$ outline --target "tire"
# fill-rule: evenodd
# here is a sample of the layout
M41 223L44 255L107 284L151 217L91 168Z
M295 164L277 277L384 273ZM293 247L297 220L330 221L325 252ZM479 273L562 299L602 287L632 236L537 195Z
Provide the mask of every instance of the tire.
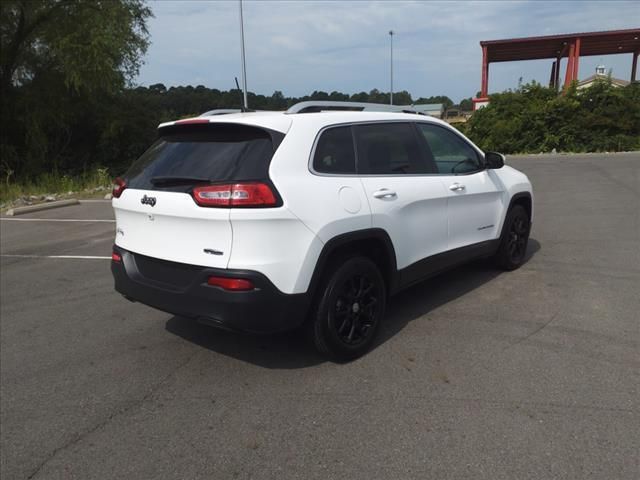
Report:
M515 205L509 211L505 220L502 233L499 247L494 257L494 260L497 266L505 270L510 271L517 269L524 263L528 242L530 230L530 219L525 209L520 205Z
M342 362L355 359L365 354L371 347L377 335L384 316L386 304L386 290L384 280L377 266L368 258L360 256L348 258L332 264L320 285L316 304L309 323L310 335L315 346L320 353L331 360Z

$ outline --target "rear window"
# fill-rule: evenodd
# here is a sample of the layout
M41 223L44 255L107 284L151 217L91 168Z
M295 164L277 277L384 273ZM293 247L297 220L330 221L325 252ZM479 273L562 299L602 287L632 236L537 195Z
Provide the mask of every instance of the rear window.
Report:
M274 152L273 134L282 135L257 128L240 125L222 124L169 127L161 132L161 136L131 167L125 175L129 187L140 189L163 189L180 190L198 183L217 183L268 179L269 164Z

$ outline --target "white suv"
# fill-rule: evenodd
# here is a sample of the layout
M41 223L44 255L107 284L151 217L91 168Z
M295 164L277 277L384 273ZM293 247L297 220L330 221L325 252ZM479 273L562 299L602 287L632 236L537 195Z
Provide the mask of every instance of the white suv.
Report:
M173 314L193 318L218 327L254 333L278 332L306 324L318 349L333 360L357 358L370 348L383 319L387 297L438 272L474 258L493 256L501 267L511 271L523 263L533 215L532 187L526 175L505 165L502 154L484 153L459 132L440 120L412 113L390 111L393 107L335 102L303 102L284 112L235 113L209 116L160 124L158 139L122 178L117 179L112 196L117 228L112 264L116 290L128 298Z

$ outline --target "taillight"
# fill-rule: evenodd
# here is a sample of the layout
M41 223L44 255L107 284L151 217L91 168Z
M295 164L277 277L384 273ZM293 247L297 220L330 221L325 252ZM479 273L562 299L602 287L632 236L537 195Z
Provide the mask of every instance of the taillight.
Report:
M122 260L122 258L120 254L114 251L113 253L112 251L112 258L111 256L112 261L117 262L115 263L120 263Z
M235 291L247 291L252 290L255 288L253 284L250 280L237 278L222 277L210 276L207 281L208 285L214 286L222 288L226 290Z
M208 118L191 118L189 119L179 120L174 122L174 125L180 125L197 124L201 124L210 123Z
M125 190L127 186L125 181L121 178L117 177L114 181L112 192L112 196L115 198L119 198L124 190Z
M238 183L236 184L214 185L195 187L193 190L193 197L198 205L208 207L268 207L277 205L277 200L273 191L270 186L264 183Z

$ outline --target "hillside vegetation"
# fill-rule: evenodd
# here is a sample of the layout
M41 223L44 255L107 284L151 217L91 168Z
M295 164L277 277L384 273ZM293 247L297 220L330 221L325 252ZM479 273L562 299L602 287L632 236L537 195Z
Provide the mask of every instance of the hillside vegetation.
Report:
M464 128L465 133L482 149L498 151L505 153L529 153L548 152L554 149L559 152L579 152L626 151L640 149L640 83L636 82L623 88L615 88L608 79L604 79L583 90L577 90L574 85L564 95L559 95L553 90L534 83L525 85L514 91L492 94L488 106L476 112Z
M201 86L167 87L161 83L142 88L133 84L149 44L147 21L153 13L143 0L3 0L0 4L0 202L19 195L89 188L123 172L155 139L159 122L196 115L214 108L238 108L242 95L235 88L225 91ZM466 134L484 149L507 153L551 151L614 151L640 149L640 87L637 83L618 90L605 81L583 91L570 89L564 96L537 84L524 85L516 90L492 95L490 105L476 113L463 128ZM316 91L302 98L288 97L278 90L269 96L249 93L249 104L252 109L282 110L301 100L345 100L388 104L390 94L374 89L354 94ZM447 96L413 98L408 91L394 92L395 104L442 103L447 107L454 103Z

